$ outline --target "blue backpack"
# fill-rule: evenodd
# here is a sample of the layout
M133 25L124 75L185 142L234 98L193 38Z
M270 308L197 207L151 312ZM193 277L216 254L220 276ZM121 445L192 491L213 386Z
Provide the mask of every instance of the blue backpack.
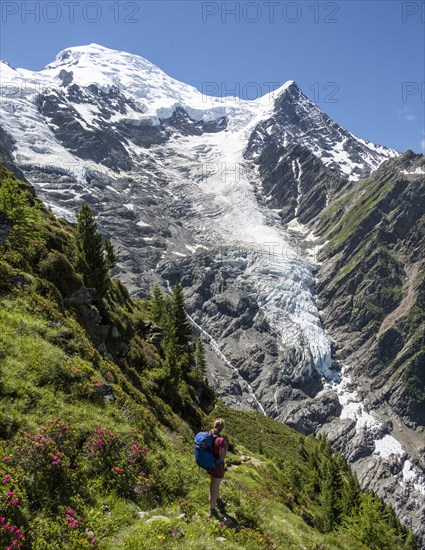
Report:
M213 468L221 464L222 460L219 458L214 458L213 453L213 445L214 439L218 436L213 435L209 432L200 432L196 435L195 440L194 453L196 464L201 467L206 469Z

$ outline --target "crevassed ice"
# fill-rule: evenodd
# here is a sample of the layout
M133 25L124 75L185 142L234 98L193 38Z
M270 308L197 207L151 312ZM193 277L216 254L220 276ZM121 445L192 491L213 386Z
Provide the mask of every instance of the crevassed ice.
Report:
M243 151L252 125L243 130L234 127L225 132L178 139L179 152L184 159L185 175L190 171L189 179L196 184L192 198L203 237L211 246L222 242L226 247L227 254L223 261L234 262L240 255L245 259L237 283L253 290L259 305L275 334L282 349L296 348L302 351L306 363L329 379L338 380L338 374L331 370L331 352L329 339L321 323L314 295L314 276L311 264L300 256L290 243L287 233L273 215L260 207L254 192L258 177L255 171L243 157ZM169 181L177 181L181 177L175 167L179 165L178 159L168 170Z

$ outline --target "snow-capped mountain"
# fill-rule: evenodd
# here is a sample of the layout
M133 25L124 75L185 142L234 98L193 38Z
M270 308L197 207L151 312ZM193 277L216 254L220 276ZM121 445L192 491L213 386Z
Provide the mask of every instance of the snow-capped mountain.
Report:
M333 199L378 168L385 161L399 156L396 151L360 139L338 125L305 96L293 80L273 92L253 101L205 96L193 87L174 80L142 57L93 45L64 49L53 62L37 73L0 64L3 101L1 108L2 141L41 198L59 214L73 220L75 209L85 201L90 203L106 233L110 234L118 252L118 275L124 278L134 293L144 295L154 280L166 287L179 278L184 286L190 317L209 345L210 380L223 399L232 406L258 409L309 434L342 414L340 375L334 352L335 345L324 327L315 292L316 276L322 268L317 255L325 243L311 232L322 210L332 205Z
M236 133L244 129L254 143L263 143L267 136L285 147L297 143L307 147L327 165L352 178L361 170L363 174L377 167L383 159L393 156L395 152L357 138L337 125L300 92L296 84L291 81L264 97L251 101L228 97L222 99L204 95L192 87L169 77L157 67L141 57L93 45L66 49L59 53L55 61L38 72L11 68L6 62L1 65L3 104L2 120L6 131L10 131L18 143L17 158L21 164L45 164L47 155L51 162L76 164L72 154L85 160L93 161L114 170L129 169L137 164L138 147L146 148L167 141L179 127L179 132L186 135L226 131ZM103 151L84 146L79 141L88 140L89 145L97 139L102 142ZM109 137L100 136L108 128ZM68 150L66 157L60 144Z

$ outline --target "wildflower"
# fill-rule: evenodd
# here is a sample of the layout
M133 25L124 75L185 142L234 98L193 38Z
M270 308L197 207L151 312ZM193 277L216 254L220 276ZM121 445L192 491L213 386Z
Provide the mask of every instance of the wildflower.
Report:
M10 498L14 497L15 493L14 491L7 491L6 494L6 496Z
M51 464L54 465L59 465L61 464L61 460L59 456L60 455L51 455Z
M3 479L3 483L9 483L11 479L11 475L10 474L6 474Z
M112 467L112 471L113 471L118 474L122 474L124 471L124 469L119 467Z
M13 499L9 502L13 505L16 506L19 504L19 499L17 498Z
M4 456L3 458L3 462L6 462L10 460L10 456Z
M70 529L75 529L78 525L78 520L74 519L70 521L69 521L68 525Z
M97 543L97 538L95 537L93 532L89 531L87 534L87 536L89 540L92 544L92 545L96 545Z

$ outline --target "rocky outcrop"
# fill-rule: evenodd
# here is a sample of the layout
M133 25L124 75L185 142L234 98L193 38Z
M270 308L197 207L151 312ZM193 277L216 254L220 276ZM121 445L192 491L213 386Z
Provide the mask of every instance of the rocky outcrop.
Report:
M11 172L19 179L22 181L28 182L22 170L18 167L14 161L13 156L13 152L15 148L14 140L0 125L0 165Z
M225 130L227 125L226 117L213 121L194 121L183 108L177 106L170 117L159 120L159 125L152 121L133 118L132 113L143 113L140 109L117 88L113 86L106 92L94 84L84 88L72 84L62 89L53 90L38 95L36 100L39 113L43 116L54 134L61 144L79 158L89 160L112 169L128 171L136 167L127 146L131 144L145 148L166 143L176 132L184 136L218 132ZM80 113L79 109L87 109L97 113L89 124ZM110 118L118 113L122 115L117 122L111 123ZM65 81L71 81L69 76Z
M260 152L253 146L246 151L247 158L254 157L259 170L261 185L259 196L259 200L265 203L268 208L278 209L282 222L287 223L296 217L302 223L307 223L313 220L329 204L335 192L345 184L345 180L337 173L326 167L324 163L308 149L300 145L296 145L285 147L276 143L271 137L266 137Z
M77 306L92 303L95 297L96 293L95 289L90 288L82 287L71 294L64 299L65 303L66 303L72 306Z

